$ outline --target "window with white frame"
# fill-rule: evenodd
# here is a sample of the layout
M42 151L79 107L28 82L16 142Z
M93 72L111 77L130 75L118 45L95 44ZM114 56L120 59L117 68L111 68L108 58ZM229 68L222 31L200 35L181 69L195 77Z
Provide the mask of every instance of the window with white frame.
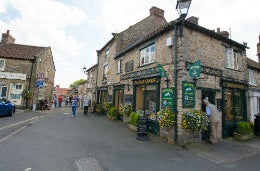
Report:
M4 59L0 59L0 70L3 71L5 66L5 60Z
M110 54L109 49L109 48L105 50L105 58L108 58L109 56L109 52Z
M255 85L254 75L254 71L250 69L248 69L248 74L249 78L248 78L250 86L251 85Z
M105 64L103 70L104 68L103 73L103 80L107 80L108 74L108 64Z
M148 64L155 62L155 44L153 44L145 48L140 51L140 66Z
M226 59L226 68L228 68L238 70L238 56L236 52L234 52L232 48L227 48L225 49Z
M118 60L117 63L117 73L121 73L121 60Z

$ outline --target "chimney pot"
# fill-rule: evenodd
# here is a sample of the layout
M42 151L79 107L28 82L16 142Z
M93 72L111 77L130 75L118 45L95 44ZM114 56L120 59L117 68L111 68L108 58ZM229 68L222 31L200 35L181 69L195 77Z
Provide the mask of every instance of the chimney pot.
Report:
M154 15L160 17L164 18L164 10L161 9L157 7L153 6L150 10L150 16Z
M217 33L220 33L220 28L217 28Z
M10 30L7 30L5 34L4 32L2 35L2 41L0 42L7 44L14 44L15 42L15 38L13 38L10 34Z

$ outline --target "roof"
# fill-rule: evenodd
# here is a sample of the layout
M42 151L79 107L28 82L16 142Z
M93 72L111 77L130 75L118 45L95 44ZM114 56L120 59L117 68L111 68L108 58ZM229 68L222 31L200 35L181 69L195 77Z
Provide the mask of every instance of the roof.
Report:
M98 66L98 64L95 64L95 65L91 67L88 69L87 68L87 72L89 72Z
M69 95L67 93L68 89L66 88L62 88L56 87L55 92L57 96L61 95L65 96Z
M249 68L253 68L259 70L260 70L260 64L257 62L249 58L247 58L247 64Z
M7 58L19 59L32 60L42 51L47 47L42 47L26 45L14 44L8 44L0 43L0 57Z
M226 42L231 45L235 46L244 50L247 48L246 46L230 39L225 37L220 34L208 29L193 23L186 20L184 21L182 21L179 19L172 21L157 29L138 40L126 48L115 56L115 60L119 58L126 53L136 47L148 41L153 39L162 34L171 30L176 26L180 26L183 22L184 26L185 26L191 29L207 35L219 40Z

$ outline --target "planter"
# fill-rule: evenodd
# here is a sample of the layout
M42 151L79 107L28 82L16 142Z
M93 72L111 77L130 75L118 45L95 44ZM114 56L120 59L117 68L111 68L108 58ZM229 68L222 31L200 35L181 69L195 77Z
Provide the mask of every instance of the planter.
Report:
M201 131L195 131L195 132L188 129L185 129L183 133L183 135L181 135L181 144L183 145L187 145L201 143L202 138L202 134Z
M173 137L174 137L173 133L174 135L173 127L169 128L160 128L160 137L166 138L168 143L172 144L173 143L174 143Z
M137 132L137 127L131 124L128 124L128 128L133 131Z
M124 115L123 116L123 123L129 123L130 119L130 116Z
M112 120L113 121L117 120L117 116L113 116L107 115L108 119Z
M249 140L253 137L253 133L247 134L241 134L237 132L234 132L234 139L240 141L244 141Z

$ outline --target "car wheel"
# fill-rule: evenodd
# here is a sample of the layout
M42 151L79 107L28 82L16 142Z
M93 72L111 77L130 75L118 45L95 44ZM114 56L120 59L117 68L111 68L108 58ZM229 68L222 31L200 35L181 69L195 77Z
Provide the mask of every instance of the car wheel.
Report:
M8 117L9 115L11 117L12 116L14 112L13 113L13 108L9 113Z

